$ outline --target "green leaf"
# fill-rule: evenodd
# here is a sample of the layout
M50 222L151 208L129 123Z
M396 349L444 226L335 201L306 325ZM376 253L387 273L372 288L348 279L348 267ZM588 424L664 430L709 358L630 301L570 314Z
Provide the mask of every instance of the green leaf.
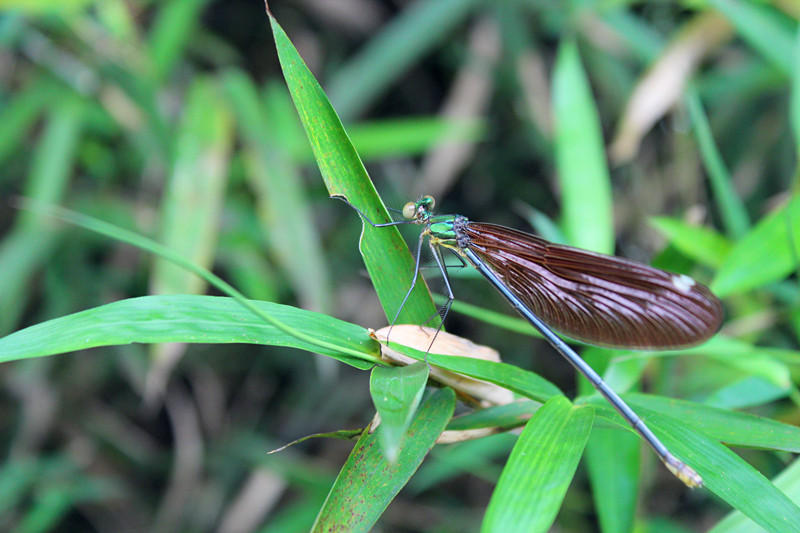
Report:
M764 530L757 525L749 518L740 511L735 511L728 516L708 532L711 533L760 533ZM800 460L795 459L795 461L773 480L774 485L790 496L795 503L800 503Z
M476 411L454 418L447 426L447 431L460 431L484 428L511 428L523 425L541 406L539 402L528 400L519 400L508 404L494 406Z
M411 495L416 495L435 488L440 485L452 481L459 484L460 477L466 474L484 480L493 486L499 477L501 470L498 465L507 459L517 440L517 436L510 433L501 433L484 438L437 446L431 452L429 460L425 461L413 478L403 491Z
M776 401L791 395L793 392L792 385L781 387L761 376L750 375L731 382L715 390L704 399L707 405L731 409L765 405L771 402Z
M315 217L302 182L300 169L288 154L289 148L284 138L287 123L300 129L285 90L272 84L267 93L267 105L261 105L261 96L252 80L241 71L230 71L225 76L225 90L236 113L241 134L245 141L244 154L248 183L256 196L258 216L265 234L269 236L271 252L298 296L302 307L327 313L332 309L329 270L320 239L320 233L315 226ZM290 114L293 123L283 119L282 114Z
M715 421L707 412L698 420L693 422L682 416L673 417L648 408L648 404L655 401L658 409L664 409L664 402L674 402L675 400L655 400L651 397L629 394L624 398L644 420L670 451L697 471L702 477L706 487L769 531L794 532L793 525L800 523L800 509L761 474L732 451L718 442L718 436L724 437L730 434L730 441L738 440L737 429L745 429L743 420L731 423L739 414L724 415L718 412ZM630 426L601 398L595 397L588 401L595 406L598 415L630 430ZM795 450L799 441L795 435L792 443L784 436L788 430L784 426L783 433L770 442L779 445L786 445ZM761 433L763 443L771 439L770 435ZM760 431L764 431L768 426L756 420L752 422L762 425ZM726 423L732 427L732 432L723 429ZM766 421L768 425L777 424L773 421Z
M376 366L371 373L370 382L370 392L373 402L380 417L380 424L377 429L382 450L390 464L395 462L409 426L412 421L422 397L429 374L429 366L424 362L418 362L407 366L391 367Z
M374 223L387 223L391 220L364 168L338 117L321 88L274 17L270 13L270 19L281 65L289 90L309 139L318 165L330 195L343 197ZM421 277L406 301L399 315L395 317L408 292L414 267L413 258L396 228L389 227L377 228L365 222L359 246L366 266L389 321L397 323L422 323L437 314L428 290ZM438 325L434 319L432 326Z
M416 61L418 61L438 43L446 38L474 9L478 0L420 0L410 4L369 40L367 45L334 75L327 86L330 97L346 120L351 119L372 102Z
M752 230L736 243L721 266L710 288L719 296L738 294L786 278L797 266L797 259L800 246L800 195L794 195L783 208L778 209L757 223Z
M161 80L170 74L175 65L182 57L184 50L188 45L196 28L202 9L208 0L169 0L164 6L156 11L158 16L152 25L150 36L150 59L156 79Z
M376 119L365 122L348 124L347 133L357 152L364 161L406 156L423 155L438 145L447 142L458 142L473 143L482 140L486 134L486 122L479 118L451 118L435 116L416 115L407 117ZM292 112L291 122L280 120L273 128L281 133L280 139L276 139L295 161L304 163L313 160L314 156L296 112ZM271 90L269 94L271 101L277 95ZM242 120L250 121L257 117L242 117ZM235 75L244 75L237 71ZM248 77L247 82L253 84Z
M571 245L603 253L613 253L614 239L611 187L599 117L575 41L568 40L561 44L556 62L553 85L556 130L555 143L557 172L562 194L562 227Z
M575 407L565 397L559 396L550 400L537 412L526 426L511 454L490 501L481 531L510 533L520 531L530 532L547 531L554 521L573 476L591 430L594 410L590 407Z
M740 373L742 378L749 377L761 378L778 388L788 392L792 386L790 366L800 364L800 351L756 346L750 343L717 335L703 345L675 351L649 352L625 351L614 350L614 362L604 374L604 378L616 391L624 391L630 389L633 383L639 379L647 361L655 357L697 356L724 364ZM584 354L584 359L590 352L586 350ZM603 350L597 348L588 350Z
M794 56L793 33L796 29L796 24L787 17L781 17L775 9L769 5L757 2L737 0L709 0L709 4L718 10L727 17L742 38L765 58L787 75L791 74L794 68L793 61Z
M9 99L4 102L2 112L0 112L0 164L3 164L8 157L18 152L27 137L29 130L46 107L48 103L56 101L64 95L59 92L59 88L48 76L34 76L22 86L17 88L14 93L9 95ZM4 16L9 17L8 12Z
M640 461L640 440L638 436L623 430L595 425L586 446L586 463L590 478L595 507L603 533L624 533L632 531L638 496Z
M414 116L400 119L388 119L348 125L348 130L351 139L358 152L364 160L425 154L440 143L475 143L484 138L486 130L485 121L475 118L448 119L443 117Z
M191 343L247 343L291 347L324 354L361 369L371 368L377 360L377 343L369 338L364 328L322 314L268 302L250 302L259 310L276 320L295 328L314 332L314 337L329 344L342 347L342 352L297 338L282 331L245 308L232 298L184 295L150 296L124 300L44 322L19 331L0 339L0 362L4 362L51 355L96 347L136 343L182 342ZM366 360L353 357L350 352L361 352Z
M372 356L366 356L362 351L350 348L346 345L331 343L324 337L308 332L299 325L295 327L283 322L278 318L265 312L254 302L245 298L241 293L228 283L209 271L158 243L143 236L82 214L55 206L31 204L26 206L32 211L49 215L61 220L130 244L144 250L165 258L200 277L222 292L229 295L239 304L285 334L311 346L317 347L330 353L337 353L341 350L344 354L359 359L365 359L370 362L379 362Z
M160 241L174 252L206 268L211 267L215 253L222 209L227 183L230 153L233 137L231 114L226 106L219 104L220 92L210 79L197 78L190 88L182 122L176 141L175 160L161 206ZM205 281L165 258L155 257L151 282L151 292L158 294L197 294L205 291Z
M86 9L92 0L64 0L57 2L53 2L50 0L3 0L3 9L7 11L13 10L22 12L28 15L42 15L71 16Z
M650 361L655 356L650 352L637 352L635 357L627 357L620 351L594 347L582 350L582 357L595 368L602 368L593 362L606 359L608 363L602 373L602 377L611 388L620 394L632 389L638 385ZM594 394L594 387L589 381L582 377L581 382L582 386L581 391L585 394Z
M518 315L514 316L501 312L491 310L458 300L452 302L450 310L453 312L460 313L481 321L487 324L525 335L541 338L541 334L537 331L525 320ZM445 304L447 300L444 295L434 295L434 301L441 305ZM479 275L477 271L470 269ZM451 275L454 279L457 276Z
M690 427L701 428L704 434L730 445L786 451L800 453L800 428L747 413L718 408L693 402L657 396L631 393L625 395L625 399L637 412L641 409L658 413L680 421Z
M689 89L686 98L687 108L690 115L702 158L714 193L714 198L719 210L727 234L733 238L739 238L750 228L750 221L744 203L737 195L730 173L726 167L714 140L710 125L699 96L695 90Z
M800 522L800 508L760 473L729 449L682 420L659 416L647 409L639 407L638 411L668 448L692 466L703 477L706 487L735 508L741 511L766 530L777 533L795 533ZM654 416L658 418L657 424L653 420Z
M57 101L48 117L39 142L33 155L30 173L26 180L23 195L29 201L45 203L60 203L65 195L78 154L79 143L85 126L84 105L71 95ZM26 211L19 215L12 230L0 244L0 299L3 303L3 311L0 315L0 335L12 330L32 295L27 289L31 279L50 255L56 242L56 230L43 223L39 214Z
M420 361L426 360L430 364L474 378L484 380L504 387L516 393L532 399L544 402L555 396L563 396L560 390L554 385L537 374L512 365L468 357L464 357L423 352L412 348L389 341L388 346L392 349Z
M400 451L396 462L390 463L383 454L376 434L365 431L353 450L339 474L318 516L312 532L343 531L354 532L369 531L392 500L415 472L445 427L453 412L455 405L455 395L452 389L446 388L437 391L423 402L409 430L409 437Z
M713 268L718 268L723 262L731 247L730 242L711 228L690 225L681 220L665 217L654 217L649 219L651 224L667 237L670 243L682 253L693 260Z
M800 156L800 29L795 33L792 72L792 80L790 92L790 123L794 137L796 157Z

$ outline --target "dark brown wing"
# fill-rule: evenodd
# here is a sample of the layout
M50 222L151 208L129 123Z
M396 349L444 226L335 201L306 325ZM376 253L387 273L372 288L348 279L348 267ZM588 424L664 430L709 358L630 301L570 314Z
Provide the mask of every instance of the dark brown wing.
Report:
M670 349L698 344L706 340L719 330L722 320L721 303L708 288L683 275L670 273L629 260L551 243L532 235L494 224L469 222L460 228L470 247L538 317L554 329L572 338L601 346L644 349Z

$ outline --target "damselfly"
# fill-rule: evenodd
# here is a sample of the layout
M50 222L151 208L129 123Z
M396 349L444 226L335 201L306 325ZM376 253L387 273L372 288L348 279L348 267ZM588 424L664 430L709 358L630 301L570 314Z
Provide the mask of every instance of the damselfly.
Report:
M571 338L599 346L635 349L674 349L702 343L719 330L722 320L722 305L708 288L685 275L670 273L629 260L551 243L533 235L498 225L471 221L460 215L433 215L434 199L426 195L419 200L406 204L402 212L406 220L375 225L360 211L356 209L369 224L377 227L411 223L423 226L417 249L417 260L411 288L417 282L420 266L420 253L426 236L436 262L443 274L448 297L445 313L454 299L441 248L450 249L464 262L475 267L546 340L580 372L584 375L653 449L668 469L690 487L702 486L702 477L673 455L644 422L577 353L552 331L555 330Z

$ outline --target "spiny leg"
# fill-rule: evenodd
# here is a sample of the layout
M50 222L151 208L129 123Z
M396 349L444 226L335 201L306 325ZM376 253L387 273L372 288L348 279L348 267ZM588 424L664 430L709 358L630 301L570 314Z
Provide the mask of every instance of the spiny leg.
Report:
M338 195L330 196L343 202L358 213L362 219L372 227L385 227L402 225L407 224L413 224L415 221L407 220L394 221L386 223L376 223L371 220L366 214L357 207L348 201L345 197Z
M455 297L451 285L446 265L442 256L440 247L436 245L433 241L429 240L429 245L435 261L440 270L447 293L447 302L437 312L440 316L440 322L426 353L426 363L427 361L427 353L429 353L439 333L442 329L446 318L449 313L450 309Z
M396 323L402 310L407 302L415 286L420 275L420 261L422 245L426 234L424 232L420 234L417 246L415 265L414 272L410 286L397 311L394 318L391 323L387 338L391 335L391 330Z

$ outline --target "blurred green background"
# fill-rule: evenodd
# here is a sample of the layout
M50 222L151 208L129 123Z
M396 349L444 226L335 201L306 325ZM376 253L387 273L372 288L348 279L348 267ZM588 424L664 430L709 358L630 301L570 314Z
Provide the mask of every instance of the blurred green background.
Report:
M797 188L800 58L797 27L800 5L793 1L667 1L294 0L272 2L271 10L326 91L387 205L396 208L424 193L437 196L439 211L536 231L546 237L690 273L704 283L712 283L728 249ZM227 279L250 298L287 303L376 329L387 323L358 255L359 220L346 205L329 199L281 75L263 4L255 0L60 1L0 0L0 335L59 316L138 295L207 292L200 280L126 245L16 209L19 197L66 206L149 236ZM0 530L13 531L307 531L352 444L314 439L270 457L265 452L310 433L365 426L373 415L366 374L305 352L270 347L201 345L119 346L0 366ZM379 522L380 531L475 531L514 438L505 434L457 448L438 447ZM646 390L731 407L798 424L795 385L757 387L743 377L745 370L693 358L657 362L646 376ZM725 334L797 353L800 327L797 280L789 271L756 283L715 279L729 311ZM704 531L728 511L705 492L689 492L659 468L653 468L641 495L638 531ZM453 311L446 329L500 350L505 360L539 372L570 394L576 390L574 372L544 345ZM559 531L598 531L590 487L579 470L556 523ZM455 289L459 300L510 313L485 283L458 278ZM744 456L769 477L783 469L788 457L745 450ZM789 242L767 243L756 251L768 263L780 254L798 254L790 221Z

